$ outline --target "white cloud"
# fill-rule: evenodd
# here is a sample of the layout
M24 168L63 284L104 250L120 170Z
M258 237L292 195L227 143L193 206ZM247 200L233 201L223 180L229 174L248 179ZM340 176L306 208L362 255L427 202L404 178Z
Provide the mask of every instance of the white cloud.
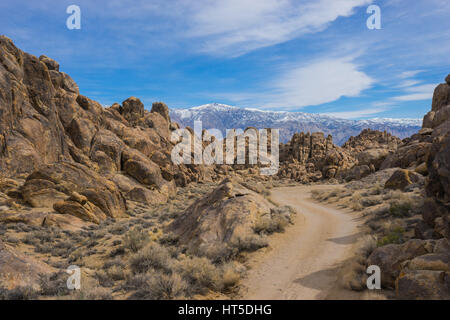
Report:
M422 70L412 70L410 71L406 71L401 73L398 77L402 79L411 78L424 71Z
M270 100L262 105L266 108L298 108L308 106L319 105L337 100L342 97L354 97L359 95L362 91L371 87L374 82L374 80L363 72L358 70L358 66L352 62L350 58L331 58L310 63L303 66L295 67L283 74L273 84L273 93L267 97Z
M353 14L355 8L373 2L373 0L319 0L315 1L295 0L248 0L206 1L197 1L192 16L188 20L188 26L187 35L204 40L201 51L214 54L237 56L256 49L269 46L291 40L302 35L323 30L332 22L340 17L347 17Z
M436 86L435 84L424 84L426 85L415 86L406 88L405 91L409 93L404 95L394 97L393 100L398 101L415 101L432 99L433 93Z

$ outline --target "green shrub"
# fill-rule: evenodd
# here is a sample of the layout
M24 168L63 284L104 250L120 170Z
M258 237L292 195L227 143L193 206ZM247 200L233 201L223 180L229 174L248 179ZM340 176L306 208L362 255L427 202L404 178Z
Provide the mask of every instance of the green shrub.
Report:
M377 246L383 246L389 244L395 244L402 243L403 241L403 233L406 231L401 227L396 227L385 236L377 241Z
M391 203L389 211L392 216L397 217L406 217L410 215L410 211L412 208L412 204L409 202L394 202L392 203Z

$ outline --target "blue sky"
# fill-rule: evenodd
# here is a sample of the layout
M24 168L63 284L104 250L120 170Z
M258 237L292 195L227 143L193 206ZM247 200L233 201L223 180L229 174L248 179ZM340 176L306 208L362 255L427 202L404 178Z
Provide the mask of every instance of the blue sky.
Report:
M82 93L106 105L122 101L131 96L138 96L148 108L153 101L163 101L173 108L184 108L214 102L255 108L323 113L345 118L360 119L380 117L405 118L421 118L430 108L433 89L450 71L450 0L386 0L382 1L360 0L176 0L42 1L2 0L0 4L0 33L10 37L18 47L37 56L44 54L60 62L61 70L71 75L78 84ZM66 8L73 3L81 8L81 30L69 30L66 26ZM371 3L381 7L381 30L368 30L366 22L370 15L366 11Z

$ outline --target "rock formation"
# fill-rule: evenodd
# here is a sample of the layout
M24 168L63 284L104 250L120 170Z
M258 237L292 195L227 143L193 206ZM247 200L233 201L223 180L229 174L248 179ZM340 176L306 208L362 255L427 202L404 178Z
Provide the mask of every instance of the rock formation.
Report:
M29 205L33 207L52 208L60 214L70 214L85 220L97 223L107 217L118 217L125 214L127 200L154 203L164 202L176 193L176 186L204 179L212 179L212 169L196 167L173 166L170 156L173 144L170 140L172 131L179 126L171 122L167 105L161 102L154 103L150 112L145 109L139 98L131 97L120 103L105 109L98 103L80 94L77 84L66 74L59 71L59 63L45 56L38 58L19 50L8 37L0 36L0 171L2 180L13 181L14 186L0 195L0 200L7 204L15 201L19 205Z

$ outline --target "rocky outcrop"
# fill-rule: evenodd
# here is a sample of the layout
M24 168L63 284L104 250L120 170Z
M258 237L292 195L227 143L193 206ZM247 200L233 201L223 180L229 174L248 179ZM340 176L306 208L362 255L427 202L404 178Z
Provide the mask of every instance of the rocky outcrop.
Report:
M254 230L257 220L264 216L271 216L274 206L261 195L245 187L236 180L226 179L216 189L202 199L191 206L178 218L169 226L168 230L172 231L179 239L180 243L187 244L190 250L207 254L211 254L221 251L225 253L241 243L247 241L256 234Z
M80 94L77 84L67 74L60 72L59 63L45 56L35 57L18 49L8 37L0 36L0 140L0 167L1 177L22 183L26 177L25 185L15 187L15 196L33 207L54 208L56 212L69 214L93 222L98 222L107 217L117 217L125 214L126 200L156 203L164 202L176 192L176 184L183 185L193 181L212 178L213 168L189 168L183 165L176 166L172 164L170 156L174 143L170 140L172 131L180 126L171 122L167 105L161 102L154 103L150 112L146 110L143 103L136 97L130 97L120 104L116 103L105 109L98 103ZM133 180L133 187L122 195L122 189L115 184L117 175L124 175ZM87 202L74 201L74 191L87 198ZM5 194L6 202L10 196Z
M382 132L374 130L364 129L357 137L350 137L350 139L342 146L358 160L358 166L368 166L372 172L375 170L379 170L383 162L387 157L395 152L401 141L400 139L386 132L387 131ZM352 173L349 177L353 177Z
M395 171L392 175L386 182L384 188L388 189L392 189L403 190L407 187L413 184L421 184L423 187L424 178L423 176L415 172L403 169Z
M377 248L368 259L368 264L374 264L380 266L382 273L382 283L385 288L395 288L398 299L450 299L450 293L450 177L450 127L449 104L450 90L450 74L446 79L446 83L441 84L435 89L432 106L432 110L424 117L423 128L415 135L408 139L403 140L397 151L386 158L380 168L399 167L406 169L396 171L385 184L386 188L403 189L408 186L424 179L422 175L426 175L425 182L425 187L428 197L424 202L422 209L422 219L415 224L414 236L419 239L413 239L403 244L392 244Z
M332 137L329 135L326 139L323 133L319 132L313 133L301 133L295 134L287 144L280 144L280 160L281 164L278 177L287 178L302 182L316 181L325 178L333 178L338 177L340 173L354 166L356 160L345 150L333 144Z

